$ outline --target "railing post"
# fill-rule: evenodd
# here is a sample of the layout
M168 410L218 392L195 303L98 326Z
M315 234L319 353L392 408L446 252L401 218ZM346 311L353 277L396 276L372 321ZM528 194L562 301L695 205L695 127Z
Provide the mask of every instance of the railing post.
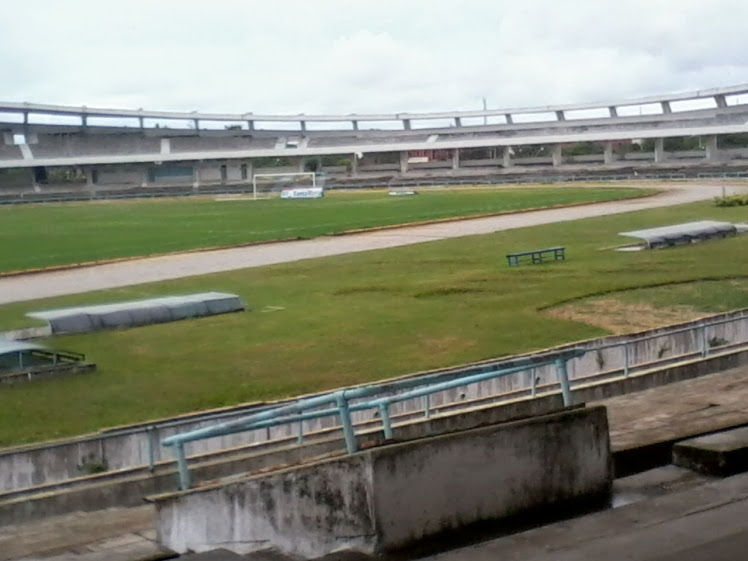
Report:
M380 413L382 420L383 424L383 428L385 439L389 440L393 438L393 434L390 416L389 413L389 404L381 403L379 406Z
M707 336L707 326L702 324L701 331L701 353L702 357L706 357L709 352Z
M629 375L629 347L628 342L623 343L624 363L624 377L628 377Z
M424 413L426 418L430 418L431 414L431 405L430 394L428 394L424 396Z
M187 464L184 451L184 446L182 442L175 444L175 450L178 466L180 490L187 490L191 487L190 475Z
M346 447L348 453L355 453L357 450L357 444L349 410L348 403L344 395L338 395L336 400L340 415Z
M531 397L535 398L537 394L536 379L536 370L537 369L534 368L530 369L531 381Z
M573 404L573 400L570 388L566 359L560 358L555 362L558 379L560 384L562 393L564 406L568 407Z
M148 426L146 430L146 435L148 447L148 460L149 470L153 472L155 465L155 445L157 445L157 439L158 438L154 439L154 426ZM154 440L156 441L154 446Z

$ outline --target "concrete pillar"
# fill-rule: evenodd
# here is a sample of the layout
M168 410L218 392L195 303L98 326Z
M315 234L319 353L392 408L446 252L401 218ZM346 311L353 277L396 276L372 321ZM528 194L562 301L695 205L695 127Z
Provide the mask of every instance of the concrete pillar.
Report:
M192 185L193 189L198 189L200 185L200 169L199 164L195 164L194 166L193 164L193 181Z
M513 119L511 114L507 113L506 115L505 113L505 119L507 124L513 124Z
M452 150L452 169L457 171L460 167L460 153L458 148L456 148Z
M307 129L306 121L302 120L300 123L301 131L306 131Z
M247 175L246 182L248 183L252 183L254 174L253 160L249 160L244 164L246 165Z
M460 117L455 117L454 122L455 120L455 127L461 127L462 125L462 121Z
M716 104L717 108L726 108L727 106L726 99L724 94L719 94L714 97Z
M357 131L358 129L359 131L359 125L358 121L354 120L352 122L353 130Z
M142 178L141 187L147 187L149 183L149 170L147 166L142 169Z
M616 156L613 150L613 144L610 140L604 143L604 164L611 164L616 160Z
M410 119L402 119L404 131L405 130L411 130L411 123Z
M705 138L706 160L712 162L719 161L720 157L717 139L717 135L710 135Z
M662 138L655 139L654 152L654 159L655 163L660 163L666 161L666 154L664 148L664 139Z
M565 117L564 112L563 110L557 110L556 112L556 116L558 121L565 121Z
M199 130L199 120L197 119L193 119L194 127L195 130Z
M511 160L512 149L511 146L507 146L504 148L503 155L503 166L504 168L508 168L513 166L513 162Z
M252 120L247 120L248 128L248 130L253 131L255 127L254 126L254 121Z
M401 151L400 154L400 173L403 174L407 173L408 169L408 152L406 151Z
M34 170L34 168L28 168L29 179L31 184L32 189L36 192L40 192L41 190L36 178L36 174Z
M351 158L350 174L354 176L358 174L358 158L356 153L354 153Z
M144 117L140 116L138 117L139 121L139 126L141 129L145 128L144 125Z
M617 109L615 106L611 106L607 109L609 109L609 116L612 117L616 117L618 116Z
M306 160L304 157L300 157L298 158L297 159L297 171L300 172L304 172L305 170L305 166Z
M90 167L86 167L85 169L84 167L84 172L86 179L86 183L87 187L92 187L95 185L94 176L94 169Z
M556 167L562 165L563 161L562 149L562 145L558 144L554 144L552 150L552 158L553 166Z
M672 113L672 110L669 101L662 101L661 104L662 109L663 113L667 115Z

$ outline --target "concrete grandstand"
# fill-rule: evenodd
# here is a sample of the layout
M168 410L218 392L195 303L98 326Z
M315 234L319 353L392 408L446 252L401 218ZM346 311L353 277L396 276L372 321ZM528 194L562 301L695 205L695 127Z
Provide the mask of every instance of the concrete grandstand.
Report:
M202 191L249 189L254 173L314 171L328 175L329 184L364 185L371 181L406 184L421 179L470 177L472 181L515 181L529 172L563 179L588 174L623 176L653 174L658 176L748 174L748 144L741 135L748 133L748 84L706 90L608 102L493 110L422 113L329 115L288 115L222 114L106 109L22 103L0 103L0 201L35 200L57 190L89 195L96 193L126 196L169 194L176 185Z

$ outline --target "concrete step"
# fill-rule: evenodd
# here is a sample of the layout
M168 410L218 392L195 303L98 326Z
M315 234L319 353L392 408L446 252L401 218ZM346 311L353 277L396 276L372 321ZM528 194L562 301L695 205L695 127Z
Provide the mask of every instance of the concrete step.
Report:
M697 437L676 443L673 447L673 463L678 466L685 467L704 474L724 477L748 471L748 425L730 430Z

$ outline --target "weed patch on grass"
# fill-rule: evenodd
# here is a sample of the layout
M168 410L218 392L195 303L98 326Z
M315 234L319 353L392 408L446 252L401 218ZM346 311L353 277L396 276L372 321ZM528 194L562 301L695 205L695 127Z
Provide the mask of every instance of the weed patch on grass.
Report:
M437 288L415 293L414 298L430 298L456 296L475 295L482 295L491 291L489 289L461 286L449 287Z
M402 288L385 286L359 286L357 287L347 287L335 290L332 295L339 296L357 295L376 294L399 294L403 292Z

